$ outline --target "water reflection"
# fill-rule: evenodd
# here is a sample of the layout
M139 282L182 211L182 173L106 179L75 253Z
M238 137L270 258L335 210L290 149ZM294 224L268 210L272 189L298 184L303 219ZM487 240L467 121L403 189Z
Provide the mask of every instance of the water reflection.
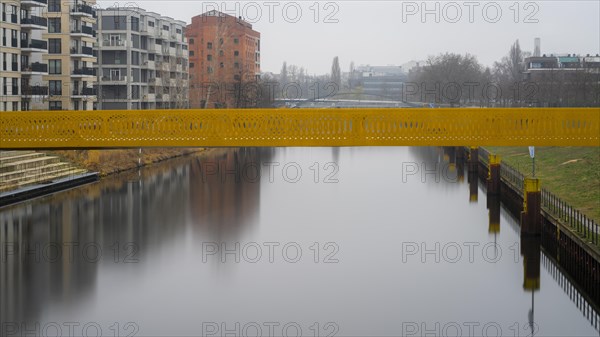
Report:
M544 334L598 335L598 329L589 325L578 306L562 289L570 289L558 270L540 270L540 259L550 260L540 252L539 239L520 239L518 224L496 197L486 197L486 203L468 203L485 187L471 171L465 184L465 159L458 148L368 148L312 149L217 149L209 155L182 158L136 172L105 179L101 182L0 210L0 225L3 260L0 266L0 318L2 322L44 321L102 321L105 335L114 335L108 328L117 319L139 323L139 335L200 335L203 322L280 322L299 322L305 335L312 335L315 321L322 336L333 321L339 328L337 335L401 335L404 323L476 322L501 324L504 334L528 335L537 328ZM202 263L202 242L253 242L297 242L305 250L302 262L289 264L278 256L276 262L242 263ZM448 244L474 242L482 246L492 241L500 259L496 264L482 259L481 250L472 263L465 256L458 263L432 262L431 254L402 261L402 243ZM333 160L339 167L338 183L323 184L324 170L315 183L313 164L322 169ZM295 184L282 179L280 167L293 162L303 168L305 176ZM324 264L327 242L335 242L339 263ZM268 181L265 163L279 162L276 181ZM317 264L313 261L315 241L321 249ZM215 271L212 265L228 267ZM518 322L518 331L510 330Z
M163 164L105 179L100 182L0 210L2 261L0 268L0 314L1 322L36 321L47 304L68 304L83 300L93 293L101 268L127 269L145 259L147 254L169 245L189 227L195 228L208 238L214 240L234 236L242 229L243 224L256 217L260 201L260 184L231 178L222 182L219 175L201 178L203 166L210 162L232 165L247 163L259 163L270 156L270 151L251 149L219 150L213 157L198 156L173 160Z

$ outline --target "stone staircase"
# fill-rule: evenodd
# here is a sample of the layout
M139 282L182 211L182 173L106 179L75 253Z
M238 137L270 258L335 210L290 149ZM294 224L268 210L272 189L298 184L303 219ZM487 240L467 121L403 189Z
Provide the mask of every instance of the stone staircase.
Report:
M59 157L33 151L0 151L0 193L35 184L46 184L51 182L56 179L83 174L87 172L85 169L81 169L68 162L61 161Z

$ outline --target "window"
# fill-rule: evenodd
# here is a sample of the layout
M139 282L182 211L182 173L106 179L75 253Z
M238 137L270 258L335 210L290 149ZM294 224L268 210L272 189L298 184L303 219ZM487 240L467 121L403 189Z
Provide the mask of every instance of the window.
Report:
M194 44L194 39L192 38L189 39L189 44Z
M220 68L224 68L224 64L222 61L220 64Z
M234 56L239 56L239 51L234 51Z
M50 80L49 83L49 94L52 95L62 95L62 81L58 80Z
M62 74L62 65L61 60L49 60L49 74Z
M222 50L219 51L219 56L224 56L224 51Z
M234 68L239 69L239 63L237 62L234 63Z
M189 51L189 56L192 57L194 56L194 51Z
M209 66L208 68L207 66L207 72L209 73L213 73L213 68Z
M132 32L133 31L139 31L139 18L135 17L132 16L130 20L130 24Z
M49 104L49 109L52 110L62 110L62 102L60 101L50 101Z
M48 21L48 32L51 33L60 33L61 31L61 18L49 18Z
M194 63L190 62L189 67L190 68L194 68Z
M154 27L155 25L153 21L148 21L148 26L150 27Z
M222 39L221 37L219 41L220 45L223 45L224 41L223 37Z
M207 45L207 49L212 49L212 45L213 47L212 42L208 42Z
M209 54L207 56L207 61L212 61L212 56L213 55Z
M242 79L241 78L240 75L234 75L234 80L238 81Z
M182 32L182 30L180 29L176 29L176 33L179 34L183 33Z
M169 31L169 26L167 25L163 25L163 30Z
M49 47L49 54L60 54L61 52L61 39L48 39Z
M239 39L238 38L234 38L234 44L238 44L239 43Z
M61 12L61 1L63 0L49 0L48 3L48 12Z

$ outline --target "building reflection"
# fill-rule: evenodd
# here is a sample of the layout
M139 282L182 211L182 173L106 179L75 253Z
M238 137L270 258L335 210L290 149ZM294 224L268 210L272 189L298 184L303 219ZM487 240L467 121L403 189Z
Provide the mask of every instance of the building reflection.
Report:
M229 182L203 184L197 170L197 156L175 159L144 169L103 179L99 182L0 210L0 299L0 322L27 322L39 320L48 305L67 304L78 302L93 294L100 268L129 268L134 263L147 263L145 257L187 233L185 228L190 224L208 229L208 235L213 239L224 233L237 233L257 212L260 200L260 183ZM206 160L258 162L262 155L260 151L244 149L238 150L231 149L216 157L206 156Z
M192 222L194 227L205 241L224 241L237 239L243 230L247 230L255 221L260 205L260 193L261 181L268 179L267 168L264 164L274 155L271 149L257 148L234 149L220 150L218 154L209 158L196 158L190 166L190 202Z

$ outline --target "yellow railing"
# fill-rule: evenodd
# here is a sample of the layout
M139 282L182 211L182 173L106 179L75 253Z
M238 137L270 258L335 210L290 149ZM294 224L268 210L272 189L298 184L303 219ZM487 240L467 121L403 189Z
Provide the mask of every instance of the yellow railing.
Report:
M0 149L80 148L192 147L291 146L538 146L600 146L600 108L440 108L436 109L418 108L401 108L397 109L228 109L206 110L56 111L0 112Z

